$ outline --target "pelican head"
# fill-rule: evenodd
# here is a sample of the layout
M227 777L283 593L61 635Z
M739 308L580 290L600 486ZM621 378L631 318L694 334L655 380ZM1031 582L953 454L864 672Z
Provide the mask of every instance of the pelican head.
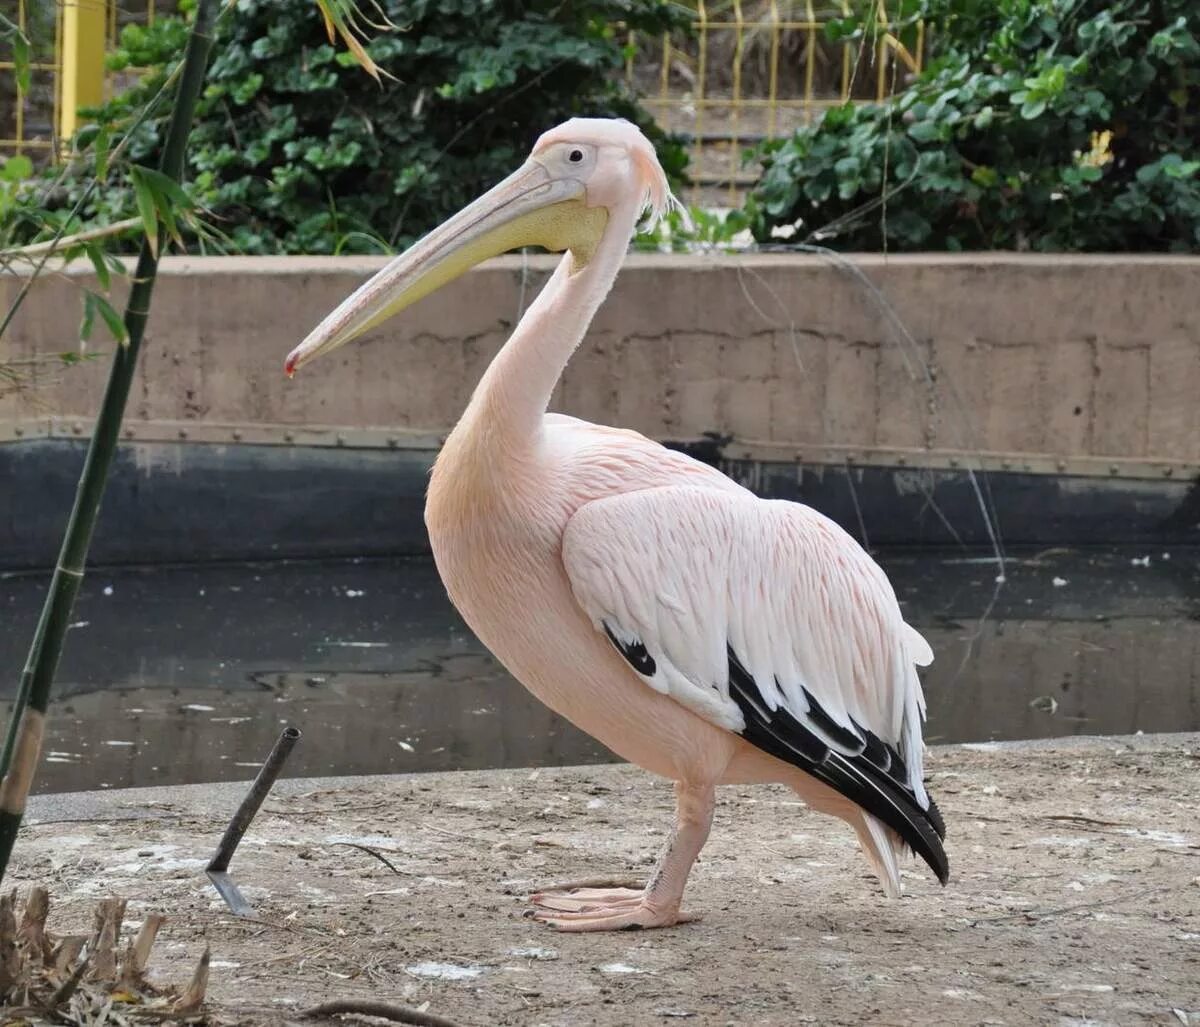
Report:
M675 202L652 145L635 125L625 120L574 118L541 135L523 166L393 260L331 312L287 358L286 370L289 375L319 355L333 351L420 300L489 257L527 246L539 246L554 252L570 251L572 275L584 269L592 258L610 220L617 211L650 209L652 219L662 215Z

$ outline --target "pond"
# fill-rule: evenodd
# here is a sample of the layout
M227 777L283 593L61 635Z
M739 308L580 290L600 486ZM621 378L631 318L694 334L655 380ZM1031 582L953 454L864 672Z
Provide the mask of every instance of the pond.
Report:
M605 749L542 707L492 659L455 614L428 559L384 559L96 569L85 580L63 658L35 790L46 792L249 778L285 724L304 731L285 776L379 773L600 762L613 758ZM929 743L1200 729L1200 554L1192 550L1050 550L1010 555L1002 588L993 559L966 551L880 553L910 621L927 636L938 658L925 675ZM40 605L45 574L0 574L0 656L6 698L11 696Z

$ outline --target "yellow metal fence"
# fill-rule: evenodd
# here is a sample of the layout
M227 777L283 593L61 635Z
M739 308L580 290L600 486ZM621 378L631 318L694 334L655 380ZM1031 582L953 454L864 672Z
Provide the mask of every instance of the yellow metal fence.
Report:
M15 63L11 43L0 57L0 101L5 109L0 116L0 154L53 152L54 126L58 125L61 96L61 11L56 5L51 22L51 37L47 46L43 22L47 19L31 18L31 0L18 0L4 4L0 9L31 42L30 79L30 95L22 96L17 86ZM36 114L41 114L45 122L39 123ZM30 112L35 114L31 125Z
M11 43L0 54L0 155L19 154L54 159L59 155L61 141L72 136L77 126L77 109L100 103L113 84L104 67L105 52L113 47L120 29L128 23L152 23L159 10L175 6L167 0L0 0L0 9L30 41L30 89L24 96L18 91Z
M918 22L903 29L890 23L883 0L825 0L694 0L692 34L646 39L630 35L625 77L662 127L690 138L690 175L695 185L692 201L737 204L743 188L754 181L754 173L743 168L744 147L791 133L801 125L811 124L825 109L850 101L882 101L921 68L925 43L924 26ZM873 43L865 38L831 43L826 34L827 22L850 15L852 11L867 12L879 30Z
M921 67L925 42L921 24L900 28L889 24L883 0L697 0L692 0L693 31L655 37L628 35L625 77L664 128L688 137L692 160L690 173L696 185L691 201L714 205L735 204L754 175L743 168L743 149L812 122L828 107L848 101L881 101ZM0 54L0 153L58 154L59 142L74 133L77 107L100 102L108 87L102 61L124 23L153 21L155 15L175 6L165 0L0 0L0 5L31 38L35 60L31 66L34 87L23 98L17 92L11 54ZM874 40L828 41L826 23L845 16L853 10L868 11L880 30Z

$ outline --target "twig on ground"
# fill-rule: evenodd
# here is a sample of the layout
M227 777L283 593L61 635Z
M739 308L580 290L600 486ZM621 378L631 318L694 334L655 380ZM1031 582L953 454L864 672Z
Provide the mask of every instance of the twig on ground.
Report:
M269 815L289 817L299 817L325 815L337 815L349 812L371 811L395 804L390 801L380 801L367 804L324 807L285 809L270 807L264 807L262 812Z
M74 971L54 993L44 1006L45 1010L49 1011L56 1010L70 999L78 988L89 968L88 960L84 960L79 963Z
M1146 888L1137 891L1107 899L1044 910L1026 910L1015 913L975 919L970 921L971 926L1001 922L1008 920L1035 919L1039 920L1059 915L1108 906L1140 898L1160 890L1153 888Z
M352 1014L375 1017L420 1027L463 1027L459 1023L437 1015L398 1005L370 1000L333 1000L305 1010L299 1015L303 1018L329 1017Z
M302 936L311 935L324 936L324 932L303 925L287 924L265 920L258 917L250 916L238 917L234 920L228 920L222 915L218 915L216 923L225 928L239 928L246 929L256 926L274 929Z
M419 876L413 872L400 870L388 859L379 851L362 844L351 842L338 842L334 845L350 847L359 850L372 856L389 868L393 873L398 875Z
M1092 818L1080 815L1064 814L1051 814L1041 817L1045 820L1070 822L1103 826L1126 827L1131 826L1126 822L1105 820Z

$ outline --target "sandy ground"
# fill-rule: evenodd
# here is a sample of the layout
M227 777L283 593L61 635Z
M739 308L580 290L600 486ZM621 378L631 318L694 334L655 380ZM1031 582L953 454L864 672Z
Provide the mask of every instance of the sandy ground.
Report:
M153 909L170 914L152 965L161 978L184 981L207 939L213 950L212 1007L220 1020L279 1024L304 1005L341 997L367 997L419 1005L466 1025L795 1024L1200 1024L1200 736L1173 735L1029 745L940 747L930 753L930 784L947 817L953 880L944 890L918 864L909 865L905 899L889 903L878 894L846 828L802 808L785 789L733 787L722 792L713 835L692 877L688 906L705 914L702 922L663 932L561 935L524 917L524 897L533 887L596 874L644 875L671 821L670 787L624 766L284 782L251 829L231 868L258 916L241 921L226 912L201 872L242 789L222 786L42 797L32 809L10 883L44 883L52 890L52 928L86 930L94 900L112 893L130 898L130 922ZM349 842L377 850L393 869Z

